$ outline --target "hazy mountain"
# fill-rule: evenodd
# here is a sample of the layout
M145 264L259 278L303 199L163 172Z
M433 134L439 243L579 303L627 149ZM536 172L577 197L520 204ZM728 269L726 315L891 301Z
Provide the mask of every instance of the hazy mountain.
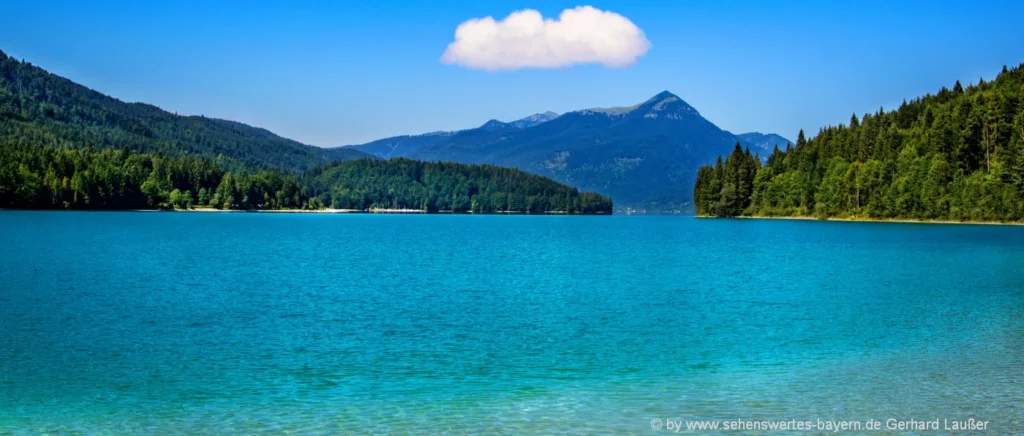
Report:
M371 154L375 156L387 159L393 157L399 157L408 156L423 147L433 145L446 140L450 137L457 135L463 132L474 131L482 129L483 125L480 129L473 129L457 132L436 132L418 135L406 135L386 138L359 145L333 148L330 150L338 150L351 149L360 151Z
M538 113L510 122L504 122L494 119L488 121L477 128L451 132L441 131L418 135L406 135L386 138L359 145L333 148L332 150L356 149L382 158L401 157L406 157L410 156L420 149L447 141L456 136L459 141L470 141L477 140L494 132L532 127L557 118L559 114L549 111L544 113Z
M531 127L555 119L560 115L551 111L546 111L548 112L534 114L512 122L510 123L513 127L522 128Z
M570 112L557 117L554 113L540 114L509 123L493 120L478 128L448 133L388 138L352 147L382 157L403 156L415 159L494 164L513 167L553 178L564 183L612 196L618 208L627 207L644 208L654 211L688 209L697 168L730 151L738 139L702 117L699 112L676 95L665 91L642 103L630 107L596 108Z
M178 155L197 154L219 159L225 158L243 166L301 170L331 162L370 157L365 153L352 149L325 149L304 144L278 136L266 130L237 122L199 116L180 116L145 103L126 103L46 71L29 63L10 58L0 50L0 142L56 146L81 147L89 144L95 148L131 148L138 151Z
M745 147L749 147L752 153L759 153L764 158L771 154L775 146L778 146L780 150L785 150L788 144L793 142L779 135L771 133L767 134L756 132L752 132L735 135Z

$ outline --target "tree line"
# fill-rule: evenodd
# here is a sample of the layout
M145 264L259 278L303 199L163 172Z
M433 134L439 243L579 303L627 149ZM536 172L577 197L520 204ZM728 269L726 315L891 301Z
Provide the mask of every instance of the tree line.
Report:
M498 213L509 212L528 213L611 214L613 202L608 198L591 192L581 192L553 180L514 169L490 165L463 164L448 162L424 162L401 158L394 158L388 161L361 159L317 168L304 175L305 185L309 187L310 196L337 209L415 209L430 212L444 211L458 213Z
M700 168L694 190L694 206L699 215L724 216L807 216L888 219L918 219L1000 221L1018 221L1024 218L1024 72L1021 67L1006 68L993 80L962 86L958 80L951 89L943 87L938 93L903 103L898 109L851 117L849 123L823 128L810 140L800 131L796 144L781 151L777 146L762 164L760 157L736 150L723 161Z
M34 146L0 142L0 208L37 209L185 209L199 207L244 210L277 209L318 209L327 208L364 210L372 208L485 213L506 212L540 213L559 212L578 214L611 213L612 203L608 198L592 193L583 193L549 179L516 170L493 166L419 162L406 159L380 160L363 159L322 166L301 175L274 171L227 171L223 165L200 156L165 156L160 154L140 153L126 147L122 150Z
M167 156L135 152L127 147L121 150L38 146L5 143L0 145L0 208L40 209L138 209L210 207L224 209L276 209L321 207L316 201L311 201L296 176L270 171L251 173L244 170L236 173L224 170L221 165L199 156Z

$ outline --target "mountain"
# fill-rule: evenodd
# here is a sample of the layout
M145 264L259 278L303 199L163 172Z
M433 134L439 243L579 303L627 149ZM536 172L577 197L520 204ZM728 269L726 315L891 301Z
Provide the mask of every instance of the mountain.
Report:
M772 153L776 146L781 150L785 150L788 144L793 144L789 140L777 134L771 133L767 134L756 132L752 132L735 135L743 146L749 147L752 153L759 153L761 157L765 157Z
M353 148L321 149L277 136L269 131L237 122L198 116L179 116L148 104L123 102L0 53L0 209L161 209L201 207L248 210L264 209L375 208L412 208L426 211L603 214L611 213L612 203L607 197L573 188L544 177L509 168L449 163L425 163L404 159L382 160ZM468 137L487 135L491 132L535 126L558 115L540 114L463 134ZM421 135L428 141L453 134Z
M480 127L480 129L494 131L494 130L509 129L521 129L535 126L545 122L553 120L559 116L557 113L549 111L548 112L535 114L510 122L504 122L494 119L490 120Z
M573 186L611 196L617 206L660 211L688 209L697 168L731 149L738 140L736 136L715 126L681 98L665 90L637 106L585 109L557 116L552 113L540 114L508 123L493 120L476 129L424 135L389 138L350 147L385 158L398 156L421 160L492 164L512 167L551 178Z
M495 132L532 127L557 118L559 114L549 111L544 113L538 113L510 122L504 122L494 119L488 121L476 129L469 129L453 132L441 131L418 135L406 135L386 138L359 145L333 148L329 150L358 150L385 159L393 157L406 157L410 156L420 149L438 144L457 136L460 142L479 140Z
M328 150L354 150L366 153L385 159L396 157L409 156L421 148L438 144L459 133L480 130L491 131L485 128L489 124L485 124L478 129L471 129L458 132L436 132L419 135L406 135L386 138L359 145L336 147ZM500 124L492 124L492 127L501 128Z
M302 170L332 162L371 157L365 153L351 149L325 149L304 144L278 136L266 130L231 121L199 116L180 116L148 104L123 102L46 71L27 62L19 61L0 51L0 143L79 147L89 144L95 148L129 148L143 152L176 155L194 154L216 159L226 165L252 169L281 168L291 170Z
M512 126L518 128L525 128L530 127L556 119L560 115L551 111L546 111L548 112L534 114L515 121L511 122Z
M810 140L801 131L793 148L774 151L763 164L737 147L720 165L701 167L694 191L697 213L718 216L813 216L823 218L894 219L1024 222L1024 64L1012 69L1005 67L994 80L963 87L958 80L953 87L903 103L898 109L850 117L848 124L826 127Z

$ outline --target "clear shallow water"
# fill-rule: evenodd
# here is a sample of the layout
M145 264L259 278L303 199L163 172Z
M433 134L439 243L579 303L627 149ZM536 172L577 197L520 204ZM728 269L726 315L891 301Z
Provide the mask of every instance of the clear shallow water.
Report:
M80 432L157 434L250 432L390 433L651 433L651 419L983 419L997 435L1024 432L1024 228L1014 227L691 219L680 217L587 217L2 212L0 220L0 433Z

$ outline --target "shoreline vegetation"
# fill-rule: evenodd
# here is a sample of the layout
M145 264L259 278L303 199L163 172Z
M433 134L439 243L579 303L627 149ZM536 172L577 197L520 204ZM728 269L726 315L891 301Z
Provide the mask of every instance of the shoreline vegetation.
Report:
M704 219L730 219L779 220L816 221L825 221L846 222L869 223L912 224L941 224L974 225L1017 226L1024 226L1024 222L1014 221L1015 222L997 221L974 221L936 220L889 218L853 217L834 217L796 216L742 216L728 217L708 215L696 215L695 218Z
M141 209L127 210L134 212L180 212L191 213L195 212L202 213L304 213L335 214L393 214L464 215L569 215L563 211L525 212L513 211L491 212L455 212L450 210L430 211L419 209L389 209L375 208L362 210L358 209L334 209L330 208L316 209L253 209L249 210L205 208L204 207L187 209ZM596 212L588 215L611 215L610 213ZM1 210L14 210L12 209L0 209Z
M330 208L314 209L221 209L209 207L195 207L189 208L139 209L34 209L0 208L0 212L9 211L41 211L64 212L172 212L195 213L287 213L303 214L307 213L318 214L397 214L462 215L570 215L563 211L525 212L513 211L491 212L457 212L449 210L427 211L416 209L382 209L378 208L361 210L357 209L334 209ZM587 215L612 215L612 213L596 212Z
M422 162L399 158L388 160L354 160L318 167L300 174L272 170L232 172L205 158L193 155L175 156L139 153L127 148L120 150L43 146L5 142L0 137L0 208L35 210L213 210L342 213L436 213L604 215L614 213L611 199L592 192L583 192L550 179L509 168L444 162Z
M957 80L952 89L942 88L939 93L904 102L898 109L851 117L848 124L825 127L809 140L801 130L795 145L775 150L765 159L736 146L731 154L699 169L694 189L695 214L728 217L811 217L831 220L1011 224L1024 222L1024 64L1014 68L1005 67L992 82L981 80L965 87Z

